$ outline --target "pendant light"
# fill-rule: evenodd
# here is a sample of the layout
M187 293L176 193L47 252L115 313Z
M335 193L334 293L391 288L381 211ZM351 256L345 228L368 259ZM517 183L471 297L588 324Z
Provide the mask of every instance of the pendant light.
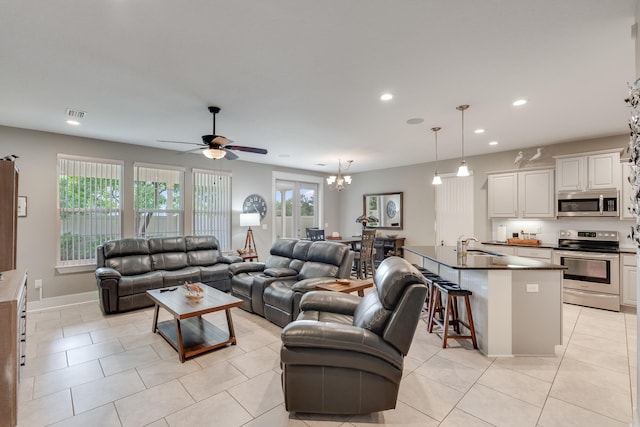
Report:
M464 177L469 176L469 172L467 164L464 158L464 111L468 109L470 105L464 104L455 108L462 113L462 139L461 137L462 145L462 158L457 174L458 177Z
M436 164L434 176L432 181L432 185L441 185L442 183L441 177L439 176L438 167L438 145L437 132L441 130L441 128L439 127L434 127L430 129L434 132L435 136L435 160Z

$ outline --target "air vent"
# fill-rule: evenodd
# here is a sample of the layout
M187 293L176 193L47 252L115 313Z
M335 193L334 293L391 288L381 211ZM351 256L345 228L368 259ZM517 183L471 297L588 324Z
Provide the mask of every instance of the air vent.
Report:
M66 108L66 115L68 119L82 119L86 116L86 112L68 108L67 110Z

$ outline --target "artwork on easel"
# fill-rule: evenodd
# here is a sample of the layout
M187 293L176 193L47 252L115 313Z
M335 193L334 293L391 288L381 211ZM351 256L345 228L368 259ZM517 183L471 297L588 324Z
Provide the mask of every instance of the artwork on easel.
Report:
M18 198L17 211L17 216L20 217L26 217L27 215L27 197L25 196L19 196Z

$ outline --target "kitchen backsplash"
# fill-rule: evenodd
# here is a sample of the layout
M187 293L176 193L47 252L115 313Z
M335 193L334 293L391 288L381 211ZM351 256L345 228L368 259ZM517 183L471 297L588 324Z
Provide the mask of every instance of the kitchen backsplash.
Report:
M535 238L541 240L542 244L551 245L556 245L558 241L558 234L560 230L570 229L604 231L618 231L620 238L620 248L635 248L629 237L631 227L635 224L635 220L623 220L612 218L562 218L554 220L527 220L505 219L492 219L492 233L491 240L497 240L498 236L498 229L500 225L505 225L507 232L507 237L511 237L513 233L519 233L523 231L527 233L536 233Z

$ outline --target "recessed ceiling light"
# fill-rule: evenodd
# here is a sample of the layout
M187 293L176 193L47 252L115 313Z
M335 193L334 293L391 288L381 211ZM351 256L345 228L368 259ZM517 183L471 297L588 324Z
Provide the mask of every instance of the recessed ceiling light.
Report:
M411 118L406 121L406 123L411 125L420 124L424 122L424 119L422 118Z
M75 120L68 119L67 121L66 119L66 123L71 125L78 126L80 125L80 122Z
M485 129L476 129L474 132L474 133L479 134L481 134L485 132Z
M492 141L488 143L490 144L488 145L493 146L498 145L498 142L496 141Z
M392 99L393 99L393 95L389 93L385 93L380 96L380 100L384 101L388 101Z
M520 99L515 101L511 104L514 106L521 106L527 103L527 100L523 99Z

